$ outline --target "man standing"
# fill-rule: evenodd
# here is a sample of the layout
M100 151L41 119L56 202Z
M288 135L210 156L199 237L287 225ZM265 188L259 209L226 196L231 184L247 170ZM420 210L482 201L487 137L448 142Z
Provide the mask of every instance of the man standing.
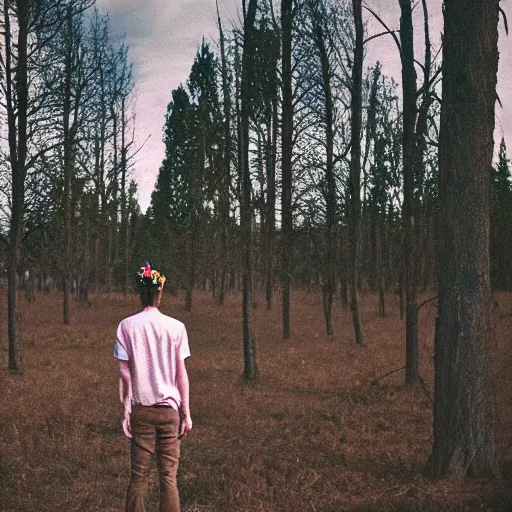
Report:
M131 474L126 501L125 512L141 512L145 511L144 500L147 491L149 462L156 448L160 481L160 512L179 512L180 508L176 478L180 449L180 439L188 434L192 427L189 405L189 381L184 361L190 354L186 330L183 323L161 313L159 309L165 277L147 265L137 275L137 285L140 295L142 310L138 313L126 318L119 324L114 355L119 361L121 377L120 384L121 399L125 408L123 430L131 440Z

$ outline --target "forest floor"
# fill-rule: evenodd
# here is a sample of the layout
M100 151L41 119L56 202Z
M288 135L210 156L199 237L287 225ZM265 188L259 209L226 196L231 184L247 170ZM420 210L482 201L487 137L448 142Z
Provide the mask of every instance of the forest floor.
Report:
M281 337L279 296L270 312L262 301L253 313L260 381L252 385L242 384L241 295L232 293L223 307L215 304L210 294L196 292L191 314L184 311L182 297L165 296L162 311L185 322L193 355L187 362L191 383L191 409L195 428L182 444L179 483L184 512L224 512L461 511L510 510L499 505L512 490L512 294L497 294L494 386L497 409L496 444L503 480L432 481L420 475L432 446L432 399L420 388L412 392L403 390L404 371L398 371L373 383L378 377L404 365L404 322L399 319L397 297L387 296L388 317L378 318L376 295L361 296L364 348L355 345L350 314L334 304L334 336L326 338L320 293L295 291L292 296L292 339L285 342ZM75 303L73 326L63 326L60 294L38 294L34 303L23 302L24 378L8 376L7 361L5 290L0 292L0 511L33 512L122 511L129 470L129 442L121 432L122 408L118 398L118 366L112 355L118 321L137 310L136 297L92 296L92 307L80 310ZM433 338L436 301L421 308L420 325L421 374L431 395L433 387ZM147 511L157 511L158 492L156 470L153 465Z

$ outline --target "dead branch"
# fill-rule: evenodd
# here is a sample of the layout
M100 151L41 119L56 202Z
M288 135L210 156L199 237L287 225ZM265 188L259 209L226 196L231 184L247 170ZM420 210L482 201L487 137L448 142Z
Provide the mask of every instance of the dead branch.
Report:
M397 372L405 369L405 366L402 366L402 367L395 369L385 374L380 376L372 381L371 384L371 385L375 385L382 379Z
M503 9L500 6L499 11L503 17L505 29L506 34L508 37L508 24L507 17Z
M402 55L402 50L400 42L396 34L397 31L392 31L378 15L370 8L366 5L363 5L364 8L369 11L386 30L386 33L389 33L393 38L396 44L400 54L401 57Z

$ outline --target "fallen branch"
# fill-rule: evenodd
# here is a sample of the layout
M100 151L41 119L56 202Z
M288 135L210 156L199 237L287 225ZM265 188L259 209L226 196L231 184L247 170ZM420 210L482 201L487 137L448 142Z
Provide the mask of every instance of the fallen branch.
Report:
M377 382L386 377L392 374L405 369L405 366L398 368L387 373L375 379L371 382L371 385L373 385L377 384Z
M418 376L421 387L423 391L429 400L432 406L434 402L429 390L424 380L421 376ZM380 376L372 381L370 385L375 385L382 379L390 375L402 370L405 370L405 366L398 368L391 371L385 374Z

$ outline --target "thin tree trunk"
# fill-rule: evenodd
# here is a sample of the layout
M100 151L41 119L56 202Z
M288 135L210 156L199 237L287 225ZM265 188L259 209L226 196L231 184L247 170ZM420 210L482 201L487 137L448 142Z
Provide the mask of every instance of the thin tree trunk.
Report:
M84 221L85 225L84 244L84 254L82 274L82 289L80 290L80 294L81 302L86 302L90 306L88 294L89 288L90 264L90 220L87 214L88 213L84 208Z
M351 233L350 291L351 298L350 303L354 328L355 340L358 345L364 345L364 341L360 321L356 286L358 281L358 272L360 240L360 222L361 210L360 187L361 163L360 157L361 149L362 101L363 43L362 0L352 0L355 26L354 61L352 71L352 112L351 129L352 137L350 175L350 190L351 212L350 219Z
M112 240L111 259L109 269L109 282L113 279L114 268L118 260L118 209L119 207L118 200L118 143L117 115L113 105L111 108L111 116L113 124L113 170L114 182L112 203L111 226L111 234L110 236Z
M436 479L448 476L498 477L499 471L496 459L493 429L494 423L494 408L491 387L491 347L493 340L489 251L490 173L493 156L493 140L498 62L498 36L499 0L469 0L465 2L446 2L444 18L442 105L440 127L440 175L438 231L439 289L439 312L436 326L435 359L434 444L425 472Z
M130 287L129 276L129 253L128 232L129 228L128 223L127 198L127 158L126 135L126 97L123 95L121 103L121 159L120 163L121 169L121 220L123 256L123 293L127 296Z
M426 138L428 130L428 115L432 99L430 88L430 78L432 62L431 53L428 11L426 0L422 0L424 20L425 58L423 69L422 101L418 111L418 115L415 134L414 153L413 159L414 165L413 175L416 182L414 203L415 217L414 234L416 250L415 266L416 284L416 288L419 288L426 269L426 259L427 253L423 225L421 197L423 197L423 192L425 173L425 168L424 157L427 149Z
M332 320L332 307L335 284L334 270L335 254L334 236L336 204L336 193L334 173L334 107L331 82L331 68L327 46L327 40L328 36L325 32L324 21L314 2L309 0L309 7L312 20L315 44L319 55L321 67L324 110L326 162L326 171L325 176L326 184L326 255L324 264L323 289L323 298L324 314L326 325L326 332L328 336L333 335Z
M64 179L63 202L64 232L65 243L64 254L63 291L63 320L65 325L71 325L70 306L71 285L72 277L72 266L71 262L72 258L72 200L71 196L72 184L72 153L73 137L71 123L71 93L73 38L73 22L71 13L69 8L66 23L66 46L63 108L63 169Z
M250 275L251 279L251 283L250 287L251 291L251 305L252 309L257 309L257 288L258 280L256 276L260 275L259 263L263 257L261 248L262 240L261 234L262 228L259 232L256 228L256 219L255 217L256 213L254 208L251 208L252 220L253 221L251 235L251 247L258 245L259 251L254 251L253 249L253 254L257 254L257 258L254 258L251 254L251 266L252 264ZM257 245L254 241L254 234L258 235L258 242ZM260 216L262 212L260 209Z
M345 255L347 251L347 247L349 246L349 242L347 239L347 230L342 226L339 238L340 238L340 254L342 258L340 262L340 283L341 305L343 310L347 311L349 307L348 292L348 284L347 277L348 273L347 268L347 259Z
M383 245L383 241L382 224L379 218L376 236L376 256L377 278L378 282L379 302L379 317L386 317L385 310L385 287L384 272Z
M266 274L265 291L267 310L270 310L272 306L273 284L273 266L274 261L273 257L274 247L275 225L276 185L275 180L277 149L278 123L278 108L277 91L274 91L272 99L272 112L267 126L268 136L266 151L267 189L267 208L266 231L266 243L265 270Z
M400 320L403 320L404 316L405 309L404 292L404 272L403 265L400 265L399 270L398 294L399 296L399 308Z
M21 248L25 191L27 144L28 81L27 58L28 5L26 0L16 0L17 24L17 43L16 76L13 78L12 48L10 16L9 9L10 1L4 0L5 73L9 155L12 180L12 197L10 227L10 239L8 271L8 320L9 370L16 374L23 374L22 342L20 324L20 315L18 300L18 286L17 277ZM15 101L13 87L16 97Z
M101 169L100 165L101 155L100 138L98 133L94 133L94 174L96 182L95 198L95 202L93 210L95 217L95 227L93 235L94 257L94 289L97 294L100 286L99 282L101 265L100 260L100 242L101 244L100 236L100 216L98 213L101 207L101 187L100 183L101 179Z
M229 84L228 67L226 57L225 44L225 40L219 13L217 1L217 11L220 40L221 58L224 124L223 157L223 167L221 177L220 204L221 230L221 239L220 243L221 247L221 260L220 264L221 270L219 296L219 303L224 304L227 281L228 234L229 224L229 188L231 177L230 173L231 153L231 132L230 128L231 120L231 96L229 88Z
M403 160L404 192L403 209L404 241L403 248L404 260L406 331L406 357L405 380L406 386L411 386L419 381L418 352L417 297L417 282L416 247L417 243L415 233L416 212L414 192L415 184L414 172L415 168L414 139L417 110L416 105L416 75L414 60L412 9L412 0L400 0L401 15L400 22L400 37L402 49L403 114Z
M253 37L254 25L257 7L257 0L249 0L248 10L244 18L244 41L242 61L241 100L241 140L242 144L241 175L242 186L241 203L241 224L243 255L243 303L242 308L243 328L244 366L243 376L244 380L255 380L258 376L258 370L256 360L256 342L252 324L252 310L251 306L252 292L252 219L251 196L251 181L249 165L249 114L250 86L253 70Z
M257 237L257 243L252 242L259 248L256 252L257 258L253 258L253 284L252 288L253 296L253 308L257 307L256 287L255 283L264 283L266 278L266 271L265 266L267 251L266 244L267 240L266 235L267 209L268 205L265 196L265 181L266 183L265 171L266 149L265 139L259 128L257 138L257 167L258 179L260 187L259 214L260 221L258 230L256 219L256 211L253 212L253 232Z
M281 199L282 221L281 283L282 287L282 307L283 339L290 339L291 332L290 319L291 271L292 233L293 229L292 210L292 167L293 121L292 64L292 44L293 0L281 0L282 60L282 162L281 170L282 176L282 195Z

